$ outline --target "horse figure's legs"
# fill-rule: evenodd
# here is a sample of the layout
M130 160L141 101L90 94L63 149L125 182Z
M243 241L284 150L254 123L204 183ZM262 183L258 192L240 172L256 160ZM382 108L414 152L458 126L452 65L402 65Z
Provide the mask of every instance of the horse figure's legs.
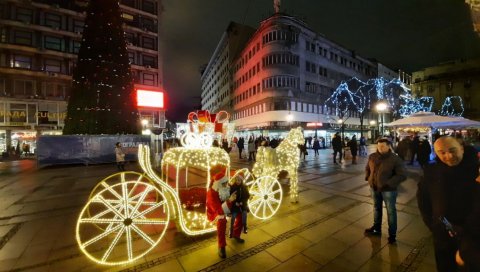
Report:
M291 171L289 171L290 179L290 202L293 203L297 203L298 201L298 177L296 171L291 169Z

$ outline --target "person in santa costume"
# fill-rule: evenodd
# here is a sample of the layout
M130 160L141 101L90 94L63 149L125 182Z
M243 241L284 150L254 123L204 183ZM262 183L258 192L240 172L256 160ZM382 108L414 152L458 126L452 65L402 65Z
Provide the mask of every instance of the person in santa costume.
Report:
M221 258L226 258L226 233L227 221L226 217L230 212L233 202L236 198L236 194L234 193L230 196L230 189L228 183L228 179L224 171L223 171L214 176L211 186L207 192L206 207L207 205L207 217L209 221L216 222L217 229L218 253ZM244 240L240 237L243 226L241 214L238 214L234 224L233 237L238 243L244 243Z

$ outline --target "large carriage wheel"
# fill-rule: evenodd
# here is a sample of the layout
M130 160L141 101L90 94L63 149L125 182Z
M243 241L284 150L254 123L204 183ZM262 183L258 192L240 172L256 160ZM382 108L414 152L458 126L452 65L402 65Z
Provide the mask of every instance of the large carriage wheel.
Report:
M90 259L101 264L114 265L127 263L137 260L146 254L158 244L166 232L170 216L170 212L165 195L156 187L148 183L137 181L126 181L105 188L89 199L79 216L76 227L76 238L80 248Z
M88 200L89 200L101 191L114 185L120 183L131 181L137 182L138 185L139 182L150 183L151 185L155 185L154 181L153 181L148 177L144 174L138 172L132 171L122 171L124 172L119 172L111 175L105 178L98 183L90 193ZM104 229L104 226L101 224L96 227ZM86 211L88 216L90 216L90 211L88 208ZM132 190L132 192L134 191L136 190Z
M280 206L282 199L282 195L283 195L281 186L277 179L270 176L264 176L256 179L252 184L249 189L251 197L248 203L251 212L256 218L263 219L267 219L274 215L278 210Z

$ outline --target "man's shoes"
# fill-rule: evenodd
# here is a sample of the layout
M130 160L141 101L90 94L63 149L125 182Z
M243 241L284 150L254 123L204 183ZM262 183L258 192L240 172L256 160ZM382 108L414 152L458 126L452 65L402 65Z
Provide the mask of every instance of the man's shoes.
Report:
M373 226L370 228L365 229L364 233L367 235L381 235L381 229L379 227Z
M218 253L219 257L223 258L222 259L227 257L226 254L226 252L225 247L221 247L218 249Z
M388 238L388 243L390 244L394 244L396 241L396 236L394 235L390 235Z
M240 243L244 243L246 241L244 239L237 237L233 238L237 241L236 242Z
M247 227L246 229L245 227L243 233L246 234L248 233Z

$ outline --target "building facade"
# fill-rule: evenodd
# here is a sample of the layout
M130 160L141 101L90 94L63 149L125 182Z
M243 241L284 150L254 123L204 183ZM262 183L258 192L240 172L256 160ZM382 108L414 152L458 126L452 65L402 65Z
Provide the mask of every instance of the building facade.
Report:
M429 67L412 73L413 82L412 83L412 93L417 97L429 96L434 98L434 103L432 111L437 112L441 111L445 101L447 101L447 97L454 97L452 105L453 109L457 112L463 111L463 116L467 118L471 118L476 120L480 120L480 110L477 108L480 103L480 59L472 59L470 60L459 60L440 64L440 65ZM458 97L460 97L462 102L462 107L458 102Z
M61 134L63 127L71 85L72 75L80 45L88 1L84 0L69 1L53 0L6 0L0 2L0 151L6 150L7 146L16 146L25 141L34 149L35 138L42 133ZM161 61L160 25L159 18L162 9L160 0L120 0L129 56L135 83L135 89L163 92L163 83ZM164 109L156 110L138 108L142 118L148 120L151 125L161 126L165 119Z
M347 49L315 32L299 19L282 13L275 14L261 22L259 27L241 47L239 53L229 60L232 62L224 66L215 63L219 54L214 54L209 63L210 71L218 71L225 74L224 81L218 80L212 85L207 82L213 80L207 76L202 76L202 107L214 111L228 109L232 115L237 130L271 134L275 131L285 131L294 126L304 126L306 135L325 135L327 130L338 129L338 117L334 115L333 108L325 107L325 102L342 81L355 77L363 81L377 77L378 73L377 63L357 55L354 51ZM351 112L345 122L347 129L359 130L359 112ZM223 37L215 52L219 52L225 42ZM209 104L210 100L219 102L215 104ZM368 117L364 124L369 122Z

